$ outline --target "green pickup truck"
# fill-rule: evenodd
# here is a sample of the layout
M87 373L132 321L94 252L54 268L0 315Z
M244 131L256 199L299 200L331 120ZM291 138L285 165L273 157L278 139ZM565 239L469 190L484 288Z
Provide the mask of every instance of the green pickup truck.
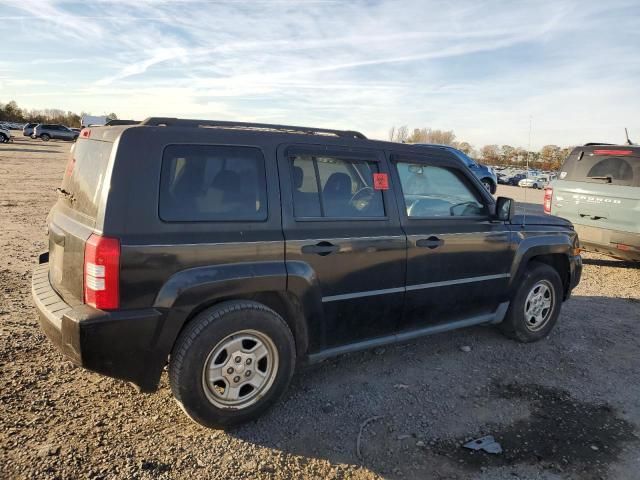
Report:
M545 213L559 216L572 222L578 234L582 249L598 252L622 259L640 261L640 145L628 145L587 144L584 146L576 147L566 159L557 180L545 189L544 204Z

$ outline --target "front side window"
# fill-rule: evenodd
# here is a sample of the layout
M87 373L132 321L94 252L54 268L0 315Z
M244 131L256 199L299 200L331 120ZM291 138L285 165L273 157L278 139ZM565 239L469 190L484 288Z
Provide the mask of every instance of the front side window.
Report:
M347 160L329 156L319 156L303 154L290 156L292 172L294 205L294 213L296 217L323 217L336 218L385 217L382 192L374 188L374 174L378 173L377 163L363 160Z
M171 145L166 148L163 156L159 208L160 217L166 221L262 221L267 219L267 198L264 159L262 152L258 149L249 147L193 145Z
M461 173L453 169L423 164L416 164L405 162L398 162L396 166L401 183L408 217L449 217L472 216L483 217L488 215L488 209L482 202L479 196L464 179Z

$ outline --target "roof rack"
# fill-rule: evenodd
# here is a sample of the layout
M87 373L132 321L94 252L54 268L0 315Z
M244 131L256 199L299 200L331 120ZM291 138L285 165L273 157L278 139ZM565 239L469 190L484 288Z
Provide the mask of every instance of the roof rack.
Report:
M199 120L183 119L164 117L150 117L141 122L140 125L185 127L200 128L198 127L246 130L267 131L286 133L294 133L314 135L330 135L345 138L367 139L362 133L355 131L350 131L297 126L255 123L209 120Z
M583 145L585 146L589 146L606 145L616 145L611 143L597 142L590 142Z

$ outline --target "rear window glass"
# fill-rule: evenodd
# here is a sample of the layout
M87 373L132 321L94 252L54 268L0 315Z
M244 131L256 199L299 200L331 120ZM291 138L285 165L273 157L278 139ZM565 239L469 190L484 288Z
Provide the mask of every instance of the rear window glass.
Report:
M620 151L630 153L618 154L609 154L603 148L603 154L596 150L590 151L576 150L568 157L563 166L560 176L561 180L575 181L626 186L640 186L640 152L622 149L610 149L614 152Z
M62 190L71 194L64 197L68 199L72 208L92 218L96 218L100 195L105 178L113 143L101 141L81 139L73 145L62 182Z
M267 219L267 196L263 153L258 148L244 147L196 145L171 145L165 149L162 166L159 213L161 218L166 221L262 221Z

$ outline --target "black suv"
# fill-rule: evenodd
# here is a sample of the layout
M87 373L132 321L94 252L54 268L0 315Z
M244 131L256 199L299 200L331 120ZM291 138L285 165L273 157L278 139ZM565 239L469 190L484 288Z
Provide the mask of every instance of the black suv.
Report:
M443 148L370 141L358 132L260 124L151 118L138 125L84 129L74 146L48 223L49 251L41 255L31 286L43 331L73 362L94 371L131 382L145 392L153 392L167 363L172 391L184 411L195 421L208 426L226 426L255 418L281 396L298 364L472 325L497 323L508 336L526 343L546 337L556 322L562 303L578 283L581 272L578 239L569 221L549 216L514 216L512 199L493 197L457 157Z

